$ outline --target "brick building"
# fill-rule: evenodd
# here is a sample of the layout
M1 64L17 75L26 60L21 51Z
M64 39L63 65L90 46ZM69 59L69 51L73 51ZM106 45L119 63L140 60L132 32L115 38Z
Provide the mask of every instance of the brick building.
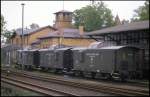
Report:
M67 10L62 10L55 13L54 14L56 15L55 22L53 26L47 26L39 28L29 29L24 29L23 33L23 46L31 46L35 48L46 48L53 45L60 45L77 46L87 46L93 42L95 41L87 36L83 36L84 31L84 27L82 26L81 26L77 29L74 28L72 24L72 12L66 11ZM21 43L22 30L21 29L17 29L14 34L12 38L11 39L11 44L21 45L22 41Z
M24 47L30 45L35 41L36 41L39 36L42 36L47 34L51 32L56 30L56 29L50 26L46 26L44 27L32 29L29 29L25 28L23 32L23 45ZM20 28L16 30L11 39L11 44L20 45L21 47L22 41L21 39L22 35L22 29Z

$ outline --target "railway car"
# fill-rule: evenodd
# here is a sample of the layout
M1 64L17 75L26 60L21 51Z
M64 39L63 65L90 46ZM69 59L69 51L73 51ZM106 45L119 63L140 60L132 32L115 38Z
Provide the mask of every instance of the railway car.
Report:
M5 65L8 64L9 64L10 54L11 53L3 49L1 49L1 64Z
M2 46L1 49L1 61L3 62L0 62L4 65L10 65L13 66L11 65L16 64L16 58L17 60L16 53L16 52L19 48L20 50L20 47L15 45L4 45L6 46Z
M19 65L23 64L22 55L22 51L24 50L17 50L16 57L17 55L17 60L16 58L17 62L17 65Z
M72 49L73 53L73 70L75 71L90 72L92 77L94 78L97 75L95 74L99 74L104 77L109 78L120 78L123 80L127 78L138 76L142 73L139 72L141 72L140 67L141 69L141 65L139 61L139 57L138 55L139 49L135 47L123 46L112 46L108 47L104 47L97 49L76 49L78 48Z
M141 76L141 65L143 60L141 58L140 49L136 47L130 46L106 46L108 47L94 48L86 48L72 47L56 48L42 49L40 50L36 49L28 50L18 50L17 53L18 61L17 59L18 64L22 64L26 69L30 69L40 67L46 69L52 69L56 71L56 72L61 71L68 74L73 73L75 74L79 72L80 74L84 75L88 72L92 78L96 78L94 77L99 76L110 79L113 78L119 78L122 80L129 78L132 78Z
M17 51L17 55L18 59L17 57L18 61L18 64L24 67L24 69L29 69L27 70L31 69L36 68L39 66L40 55L39 57L39 51L36 49L30 50L27 49L23 50L19 50Z
M56 49L40 49L39 52L40 56L40 60L39 67L43 69L52 69L50 68L54 69L58 67L56 63L57 59L56 61L56 55L54 50Z
M61 48L56 50L55 52L56 56L55 59L56 57L56 59L55 63L56 62L55 64L57 64L57 68L58 68L64 71L65 72L69 72L73 67L73 53L71 49L73 48L71 47L64 47L66 48Z
M52 46L46 49L41 49L39 50L40 56L40 63L39 67L46 70L51 69L56 72L62 71L63 69L61 57L63 56L61 56L62 52L59 51L63 51L62 47L63 48L66 48L64 50L68 48L72 47L71 46L61 45L55 45L53 46Z

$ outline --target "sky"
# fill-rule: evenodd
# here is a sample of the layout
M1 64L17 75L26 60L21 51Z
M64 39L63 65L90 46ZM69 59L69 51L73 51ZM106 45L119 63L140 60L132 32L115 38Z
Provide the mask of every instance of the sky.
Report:
M79 9L88 5L92 3L91 1L53 1L1 1L1 13L4 17L4 18L7 23L5 28L9 30L16 29L22 26L22 8L21 3L25 3L24 10L24 27L29 27L32 23L36 23L37 24L41 27L49 25L53 26L55 20L55 16L56 15L52 14L63 9L63 3L64 5L64 9L72 12L77 9ZM109 9L111 9L113 16L116 16L118 13L120 20L127 19L125 20L130 20L132 17L134 13L134 10L138 8L140 6L144 5L144 2L146 1L103 1ZM100 1L95 1L98 2Z

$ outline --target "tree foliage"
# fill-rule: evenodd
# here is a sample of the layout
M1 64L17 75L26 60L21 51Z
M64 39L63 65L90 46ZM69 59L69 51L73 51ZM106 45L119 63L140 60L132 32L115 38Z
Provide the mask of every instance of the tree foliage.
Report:
M12 36L14 31L10 31L6 30L4 36L5 37L8 39L10 39Z
M138 21L149 20L149 1L146 1L142 7L141 5L138 9L134 10L135 13L132 19L131 18L132 23L134 21Z
M32 23L30 26L31 29L35 29L39 28L39 25L35 23Z
M6 23L4 19L4 17L1 13L1 32L3 33L5 29L5 25Z
M75 24L74 22L75 27L80 27L78 26L82 25L84 26L84 30L87 31L91 31L103 28L104 27L108 27L114 25L113 14L112 16L111 10L106 7L106 5L102 2L98 2L97 4L87 5L87 6L80 9L75 10L73 16L73 17Z
M1 41L4 41L4 37L5 39L6 37L6 42L8 42L11 37L13 32L12 31L8 31L5 26L6 24L6 22L3 15L1 13L1 38L3 38Z

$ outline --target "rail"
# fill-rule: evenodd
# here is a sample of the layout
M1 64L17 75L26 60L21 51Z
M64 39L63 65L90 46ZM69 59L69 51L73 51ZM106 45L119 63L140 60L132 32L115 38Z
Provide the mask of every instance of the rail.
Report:
M21 72L17 71L11 71L11 74L13 74L26 77L28 78L32 78L44 81L53 82L57 83L71 86L75 87L82 88L90 90L95 91L106 93L117 95L130 96L149 96L149 89L128 89L130 88L126 89L128 88L115 87L108 85L110 86L106 85L98 85L83 83L72 81L68 80L60 79L53 77L45 77L37 75L34 75L28 72L22 71Z
M16 79L7 77L2 75L1 78L2 78L1 81L8 84L13 85L17 87L18 87L29 90L34 92L39 93L46 96L46 95L49 96L77 96L79 95L75 95L70 93L66 93L62 91L59 91L55 89L43 87L38 85L39 84L35 84L31 83Z

